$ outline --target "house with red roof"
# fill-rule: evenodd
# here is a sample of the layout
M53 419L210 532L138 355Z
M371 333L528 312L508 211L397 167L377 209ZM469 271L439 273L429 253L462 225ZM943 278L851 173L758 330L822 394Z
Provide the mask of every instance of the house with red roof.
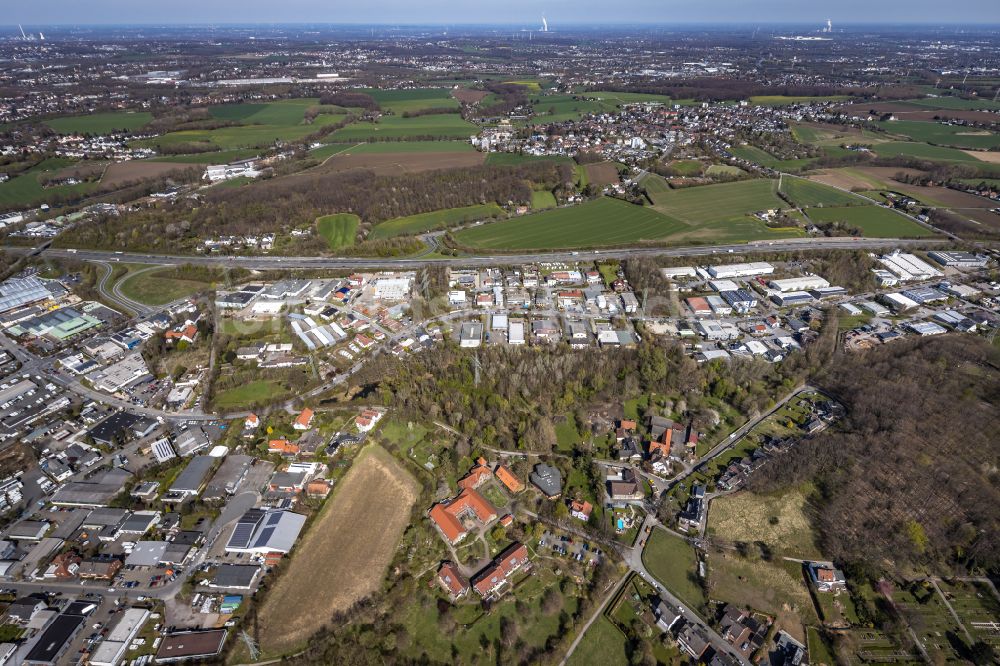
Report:
M592 504L586 501L573 500L570 504L570 512L573 517L584 522L588 522L593 508Z
M469 590L468 584L454 565L450 562L444 562L439 569L437 578L442 587L449 595L452 601L454 601L466 595Z
M367 432L373 429L383 415L379 410L365 409L355 420L355 424L359 432Z
M286 456L294 456L299 453L299 449L298 445L285 439L277 439L268 441L268 453L277 453Z
M523 544L515 542L498 555L488 566L473 576L470 582L478 594L485 598L495 596L509 580L513 574L529 564L527 548Z
M183 341L193 344L197 338L198 334L197 326L190 324L179 330L172 330L168 331L163 335L168 343Z
M488 481L493 475L485 459L479 458L475 467L464 477L458 481L458 487L464 489L468 488L473 489L478 488Z
M512 471L502 464L498 464L493 472L496 477L507 490L514 494L521 492L525 487L523 483L514 475Z
M308 430L311 426L311 424L315 415L312 409L308 408L304 408L296 418L292 425L295 430Z

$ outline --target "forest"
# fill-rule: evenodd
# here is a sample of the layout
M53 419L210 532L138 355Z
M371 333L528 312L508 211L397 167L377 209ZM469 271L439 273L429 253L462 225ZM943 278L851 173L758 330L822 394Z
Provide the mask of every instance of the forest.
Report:
M926 570L936 574L996 569L1000 562L1000 488L1000 350L973 336L944 336L928 339L915 339L840 358L819 377L817 383L847 406L848 414L843 425L806 440L777 462L766 465L752 480L754 490L775 491L812 479L821 492L813 508L824 554L873 579L887 573Z
M483 166L408 174L379 176L367 170L330 172L319 169L258 182L249 187L212 189L197 200L188 198L120 217L108 217L75 228L60 238L60 242L77 247L128 247L132 249L150 249L188 239L194 241L219 235L257 234L269 231L275 232L312 225L317 217L334 212L352 212L361 218L363 231L384 220L442 209L494 202L528 204L533 187L555 188L572 180L570 168L550 161L513 166Z

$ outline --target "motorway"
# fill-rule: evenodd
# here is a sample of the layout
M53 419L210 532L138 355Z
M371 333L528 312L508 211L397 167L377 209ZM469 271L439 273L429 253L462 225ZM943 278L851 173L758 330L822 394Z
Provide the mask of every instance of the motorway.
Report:
M372 258L269 256L173 255L77 249L31 248L10 246L3 249L8 252L37 254L45 257L69 259L106 263L110 261L144 264L188 264L201 266L236 267L259 270L294 269L410 269L428 266L449 266L478 267L533 263L578 261L585 255L622 259L647 256L696 257L732 253L771 253L804 250L847 249L875 250L909 246L923 246L944 244L952 241L941 239L806 238L707 246L610 248L586 251L539 252L526 254L502 254L445 258Z

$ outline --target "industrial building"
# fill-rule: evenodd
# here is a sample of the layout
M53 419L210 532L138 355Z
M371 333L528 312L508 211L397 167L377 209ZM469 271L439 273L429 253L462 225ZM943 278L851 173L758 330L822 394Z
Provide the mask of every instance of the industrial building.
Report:
M880 257L878 261L902 281L926 280L935 277L939 277L943 274L931 265L912 254L897 251Z
M283 510L250 509L239 519L225 548L226 552L247 553L263 556L272 553L286 554L290 552L305 522L305 516Z
M750 277L771 274L774 272L774 267L770 264L766 262L753 262L749 263L740 263L724 265L709 266L707 269L708 273L714 278L725 278Z
M767 282L770 288L781 292L804 291L829 287L830 283L825 279L816 275L805 275L805 276L793 278L774 280Z
M661 269L661 273L664 278L669 279L677 278L679 277L692 278L696 277L696 271L694 267L669 267Z
M932 251L928 253L928 257L942 266L964 268L983 268L987 265L989 258L985 255L976 254L962 251Z
M49 299L51 295L44 282L35 276L20 279L12 278L0 283L0 314L29 304Z
M777 293L771 294L770 298L774 303L780 307L786 307L811 303L814 299L812 295L804 291L790 291L792 292Z
M889 306L889 308L897 312L918 307L919 303L907 297L900 293L889 293L882 295L881 299Z

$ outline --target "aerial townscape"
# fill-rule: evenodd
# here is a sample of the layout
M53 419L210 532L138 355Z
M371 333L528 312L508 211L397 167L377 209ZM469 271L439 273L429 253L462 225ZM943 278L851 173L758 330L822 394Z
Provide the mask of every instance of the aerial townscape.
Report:
M7 0L0 29L0 665L144 666L158 664L673 666L1000 664L1000 6L993 0L888 0L880 5L711 0L692 6L637 0L610 9L595 3L372 3L148 2Z

